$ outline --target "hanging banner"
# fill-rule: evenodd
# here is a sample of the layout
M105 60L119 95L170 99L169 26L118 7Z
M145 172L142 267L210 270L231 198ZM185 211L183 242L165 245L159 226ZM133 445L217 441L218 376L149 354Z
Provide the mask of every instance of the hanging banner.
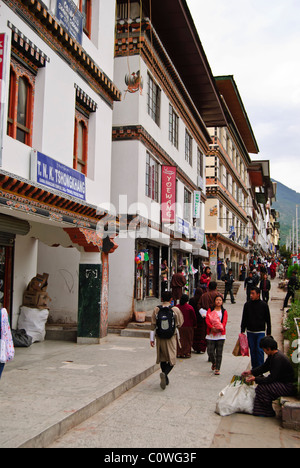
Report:
M162 166L161 197L161 211L162 223L175 223L176 219L176 177L177 171L176 167L168 166Z
M4 104L5 102L5 88L4 84L5 82L6 66L7 44L7 35L4 33L0 33L0 165L2 165L3 135L4 131L5 111Z
M201 217L201 192L199 191L194 191L194 199L193 214L193 218L198 219L202 218Z

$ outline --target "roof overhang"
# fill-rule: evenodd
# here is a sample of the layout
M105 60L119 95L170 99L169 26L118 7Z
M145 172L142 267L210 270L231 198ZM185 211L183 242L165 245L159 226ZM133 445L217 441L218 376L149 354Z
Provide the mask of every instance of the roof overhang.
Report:
M190 12L185 0L143 0L143 6L144 10L152 22L153 26L182 80L188 92L196 106L204 122L207 127L222 126L227 126L225 114L212 72ZM128 0L116 0L120 3L128 3Z
M272 183L270 177L270 161L268 160L262 160L258 161L255 161L251 163L249 169L248 169L251 185L254 187L262 187L267 188L272 187Z
M259 152L259 148L254 135L248 116L243 103L233 76L220 76L215 78L217 87L220 93L223 97L234 120L234 122L243 140L247 150L249 153L258 154Z

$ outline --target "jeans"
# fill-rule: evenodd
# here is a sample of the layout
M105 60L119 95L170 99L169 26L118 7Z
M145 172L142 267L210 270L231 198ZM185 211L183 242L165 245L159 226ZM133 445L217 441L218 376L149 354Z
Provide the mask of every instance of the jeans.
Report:
M226 287L225 285L224 301L225 303L227 298L228 293L230 294L231 302L234 303L235 301L235 299L233 293L232 287Z
M249 347L250 348L251 360L251 364L253 369L254 369L264 364L264 352L260 346L259 346L261 339L265 337L265 333L264 332L260 333L255 333L247 331L247 335Z
M4 369L5 364L4 363L0 363L0 378L1 380L1 376Z

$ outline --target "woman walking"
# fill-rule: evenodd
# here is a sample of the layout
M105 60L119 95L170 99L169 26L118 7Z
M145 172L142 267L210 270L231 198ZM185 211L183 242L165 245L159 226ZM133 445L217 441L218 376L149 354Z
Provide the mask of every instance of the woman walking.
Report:
M183 324L180 329L180 342L177 347L177 357L182 358L191 358L191 352L194 336L194 329L197 325L197 321L195 312L193 307L188 304L189 297L184 293L180 300L180 304L178 308L181 312L183 316L184 320Z
M207 333L206 337L207 341L207 350L209 357L209 359L212 364L212 369L216 375L220 375L220 371L222 360L224 344L226 339L226 327L228 319L228 315L227 311L223 308L223 297L219 294L215 299L214 308L207 311L206 319L207 329Z

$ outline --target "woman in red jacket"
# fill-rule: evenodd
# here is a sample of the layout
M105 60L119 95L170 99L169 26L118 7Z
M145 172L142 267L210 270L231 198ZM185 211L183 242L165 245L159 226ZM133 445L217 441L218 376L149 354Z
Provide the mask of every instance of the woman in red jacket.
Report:
M207 340L207 350L209 357L210 361L212 364L212 369L216 375L220 375L220 371L222 360L224 344L226 339L226 327L228 319L228 315L227 311L223 308L223 297L219 294L215 299L215 304L213 310L209 309L206 316L207 332L206 338Z

